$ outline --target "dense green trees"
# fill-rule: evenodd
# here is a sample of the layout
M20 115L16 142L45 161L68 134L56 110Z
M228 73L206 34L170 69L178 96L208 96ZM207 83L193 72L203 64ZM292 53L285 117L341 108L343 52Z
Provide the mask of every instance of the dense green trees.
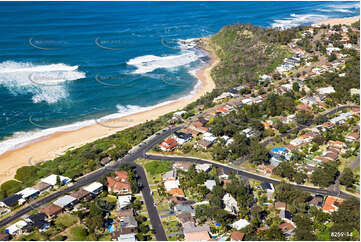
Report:
M295 234L295 240L304 241L311 241L316 240L316 237L313 231L312 226L312 220L305 214L299 213L294 216L293 221L296 225Z
M345 168L342 173L340 177L340 182L341 184L346 186L348 187L352 187L353 184L355 180L354 177L352 170L349 168Z
M310 113L303 110L299 112L296 115L296 119L297 123L304 125L306 125L311 121L313 120L313 115Z
M339 173L336 162L329 162L327 163L323 163L318 167L314 170L311 179L312 183L318 186L323 187L327 187L332 184L333 184L337 177Z
M360 224L360 203L357 199L353 198L352 199L346 200L340 205L338 210L332 214L331 219L334 224L330 227L330 232L343 232L342 236L338 234L338 236L332 237L330 239L339 240L359 240ZM356 234L352 232L357 231Z

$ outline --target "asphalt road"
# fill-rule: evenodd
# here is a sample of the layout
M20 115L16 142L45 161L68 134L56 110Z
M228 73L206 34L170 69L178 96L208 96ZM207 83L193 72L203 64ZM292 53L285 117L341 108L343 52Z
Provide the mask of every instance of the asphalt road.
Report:
M217 167L223 167L226 171L230 171L235 173L240 176L243 177L270 183L279 185L280 181L267 177L252 173L248 172L244 170L231 167L202 159L186 157L165 156L159 155L154 155L146 154L144 158L151 160L164 160L176 162L183 162L187 161L196 163L205 164L203 163L211 164ZM297 189L300 189L311 193L335 196L343 198L349 198L353 197L353 196L343 192L337 192L331 191L324 189L311 187L289 183Z
M150 221L155 232L156 239L159 241L165 241L167 238L162 225L150 191L149 185L144 171L142 167L136 165L134 161L142 156L154 146L163 140L175 131L180 129L183 127L179 126L174 128L168 128L161 131L134 147L127 155L105 167L103 167L74 181L74 184L60 191L51 194L21 209L14 214L5 218L0 221L0 228L10 223L33 210L50 202L64 195L81 187L89 184L114 171L123 163L127 163L136 167L136 172L139 178L140 183L142 184L141 189L145 203L149 213Z

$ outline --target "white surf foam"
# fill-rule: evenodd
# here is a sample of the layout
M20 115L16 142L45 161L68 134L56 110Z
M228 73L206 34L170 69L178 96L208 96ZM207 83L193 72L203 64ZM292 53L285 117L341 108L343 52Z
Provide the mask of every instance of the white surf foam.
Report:
M178 46L180 50L180 54L176 55L160 56L150 55L140 56L129 60L126 64L133 66L137 68L133 73L138 74L142 74L151 72L157 69L164 68L169 69L177 67L186 65L196 61L200 58L205 56L204 52L201 51L196 48L195 49L196 45L193 41L193 39L186 40L178 40Z
M8 151L17 149L25 146L31 143L35 142L55 133L59 132L63 132L76 130L91 125L104 123L104 122L119 118L132 114L138 113L146 111L162 106L187 98L192 97L197 89L201 88L201 82L197 77L197 82L193 89L189 94L176 99L168 100L155 105L151 106L142 107L134 105L117 105L118 112L113 114L107 115L96 120L95 119L82 121L67 125L51 128L40 130L36 130L28 132L20 132L16 133L12 136L0 142L0 155ZM190 74L196 77L196 71L199 69L188 70ZM207 54L203 53L201 56L205 56Z
M271 26L273 28L287 29L288 28L296 27L300 25L312 24L318 22L322 21L328 18L326 15L316 14L291 14L290 17L283 19L278 20L274 20L274 24L273 22Z
M357 3L349 3L337 4L333 4L326 6L323 8L318 9L318 11L324 12L337 13L335 12L347 13L351 13L353 12L352 9L357 10L355 9L360 9L360 5L359 2L355 2Z
M71 81L86 77L85 73L78 71L78 66L70 66L62 63L45 65L36 65L29 63L9 61L0 63L0 85L1 85L8 89L11 94L16 96L21 95L31 94L33 103L45 102L50 103L54 103L67 97L68 93L64 84L67 81Z

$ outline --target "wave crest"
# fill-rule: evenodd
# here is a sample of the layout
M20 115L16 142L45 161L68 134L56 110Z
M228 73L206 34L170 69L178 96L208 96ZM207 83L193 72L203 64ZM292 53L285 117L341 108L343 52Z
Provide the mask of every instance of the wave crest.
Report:
M85 73L78 70L78 66L70 66L62 63L45 65L35 65L31 63L8 61L0 63L0 85L8 89L11 94L15 96L20 95L32 95L32 99L33 103L45 102L50 103L55 103L62 99L65 99L68 95L65 84L65 82L80 79L85 77Z

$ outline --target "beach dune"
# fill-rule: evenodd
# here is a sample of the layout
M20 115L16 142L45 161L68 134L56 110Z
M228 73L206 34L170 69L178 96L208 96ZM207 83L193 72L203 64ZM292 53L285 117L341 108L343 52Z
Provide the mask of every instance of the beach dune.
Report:
M210 92L216 87L210 75L210 71L219 61L215 54L209 50L209 55L211 59L209 65L197 71L196 75L201 82L201 86L195 90L194 95L145 111L129 115L102 123L81 128L77 130L66 132L59 132L43 138L18 149L5 152L4 154L0 155L0 184L14 177L18 168L30 165L58 157L66 151L70 149L79 147L87 143L92 142L100 138L106 137L126 128L131 127L144 122L155 119L164 114L180 109L193 102L208 92Z

